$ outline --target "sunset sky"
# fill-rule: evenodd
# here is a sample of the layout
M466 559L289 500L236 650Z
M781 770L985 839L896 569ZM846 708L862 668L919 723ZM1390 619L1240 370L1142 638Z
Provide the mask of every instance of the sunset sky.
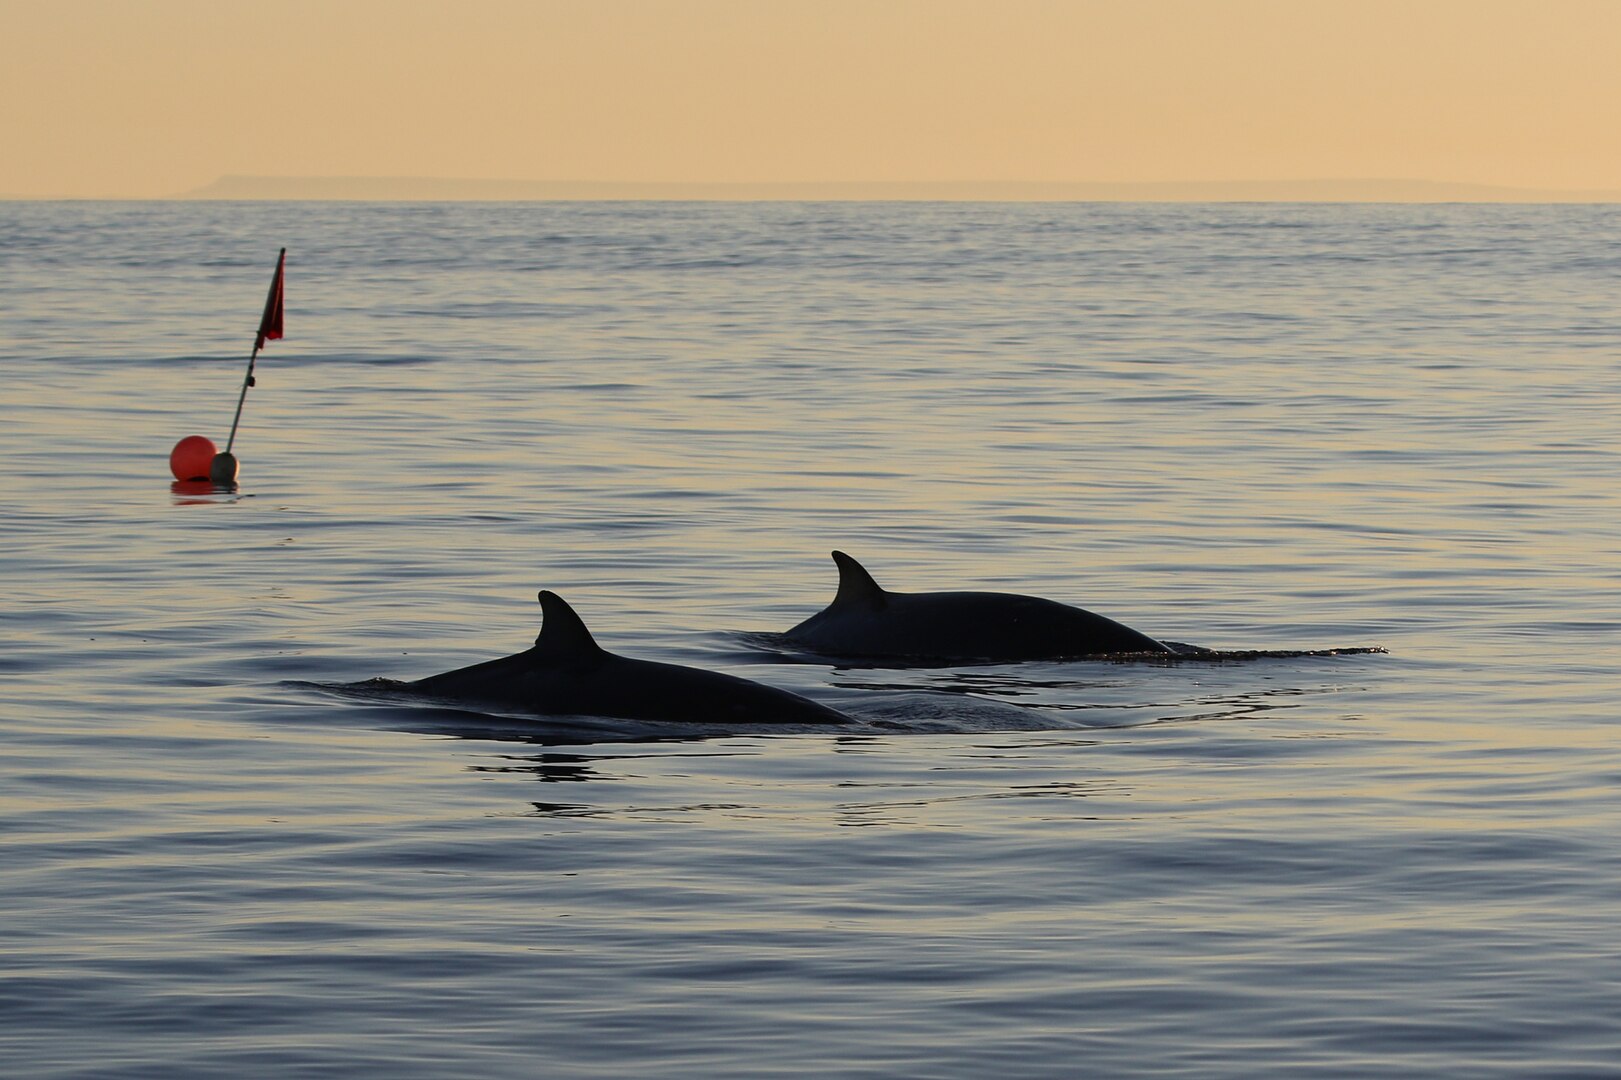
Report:
M906 181L1172 181L1340 178L1409 178L1545 188L1621 189L1621 2L1590 0L461 0L0 0L0 197L169 197L230 174L339 177L386 176L657 182Z

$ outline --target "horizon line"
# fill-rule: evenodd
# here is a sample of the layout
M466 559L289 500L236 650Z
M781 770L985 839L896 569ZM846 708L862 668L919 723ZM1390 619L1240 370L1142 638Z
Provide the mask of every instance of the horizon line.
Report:
M292 176L225 174L203 186L167 196L44 196L0 194L2 201L898 201L1072 202L1186 202L1621 203L1621 188L1568 189L1405 178L1347 178L1117 181L962 180L714 181L528 180L386 175L354 176Z

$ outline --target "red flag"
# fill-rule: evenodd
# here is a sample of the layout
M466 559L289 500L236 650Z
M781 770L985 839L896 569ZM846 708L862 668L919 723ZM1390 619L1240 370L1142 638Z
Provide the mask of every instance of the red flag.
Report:
M286 250L282 248L278 260L278 264L272 281L255 343L255 351L262 349L266 341L282 339L283 335L284 267Z

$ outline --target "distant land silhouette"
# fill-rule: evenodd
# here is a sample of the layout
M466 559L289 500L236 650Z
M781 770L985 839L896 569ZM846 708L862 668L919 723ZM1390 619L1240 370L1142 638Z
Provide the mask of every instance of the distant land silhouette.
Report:
M1415 203L1456 202L1621 203L1621 189L1558 190L1404 179L1344 179L1171 182L833 182L723 183L532 181L414 177L292 177L230 175L176 197L183 199L415 201L682 200L733 201L903 201L1388 202Z

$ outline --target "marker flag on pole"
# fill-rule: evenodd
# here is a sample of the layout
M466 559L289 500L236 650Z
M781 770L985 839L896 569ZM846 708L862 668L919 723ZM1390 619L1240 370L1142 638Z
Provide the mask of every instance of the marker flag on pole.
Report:
M282 339L283 335L284 271L286 248L282 247L256 337L254 348L250 357L225 452L217 456L231 461L230 472L233 483L236 475L234 461L231 455L242 412L247 390L255 385L254 368L258 353L268 340Z
M282 248L278 259L278 263L270 288L254 347L256 351L262 349L267 340L278 340L283 338L284 274L284 268L286 249Z

